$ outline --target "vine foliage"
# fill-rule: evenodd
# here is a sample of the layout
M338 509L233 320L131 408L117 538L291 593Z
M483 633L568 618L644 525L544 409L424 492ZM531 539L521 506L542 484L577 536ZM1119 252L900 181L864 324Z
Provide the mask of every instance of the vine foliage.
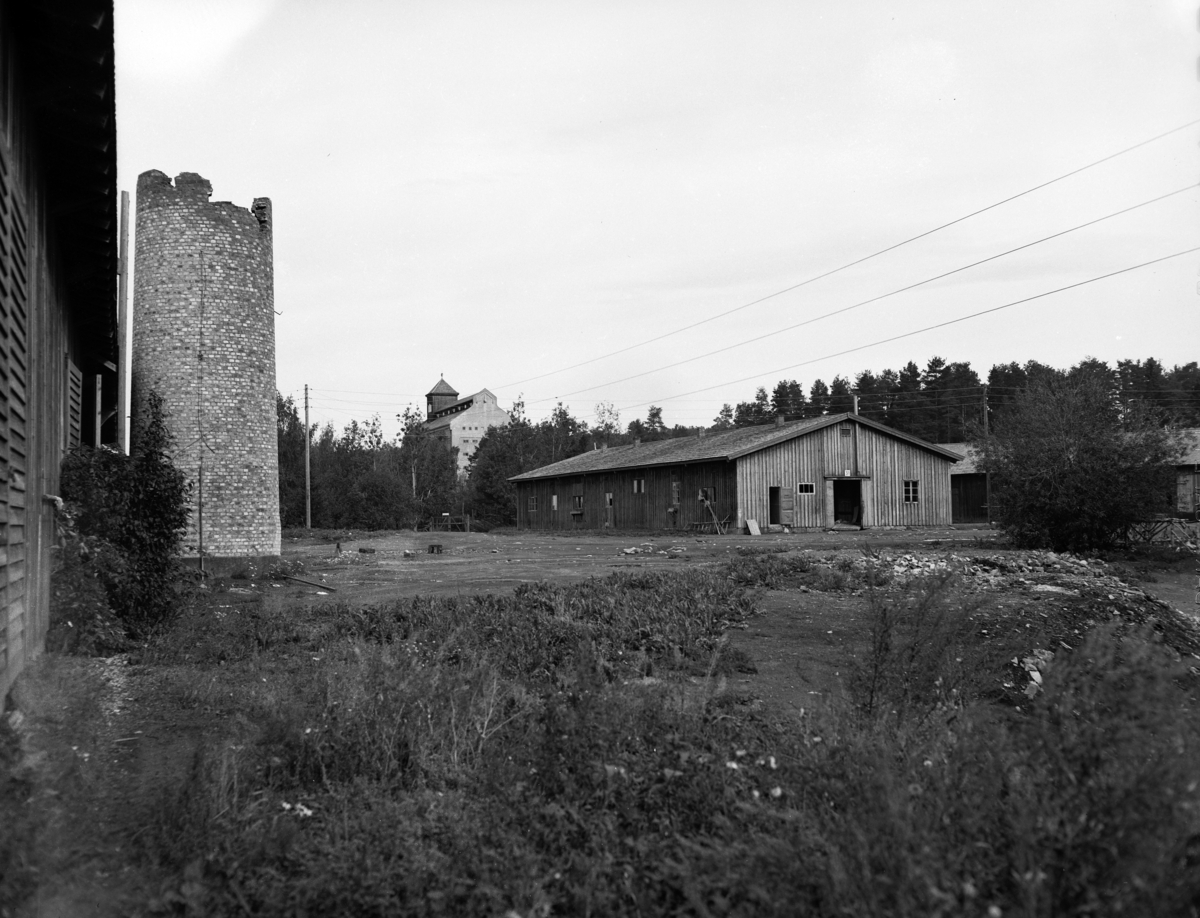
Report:
M167 427L165 401L153 390L148 398L145 422L136 450L130 457L111 449L79 447L67 454L62 464L61 489L64 502L62 571L80 567L102 586L109 609L131 637L141 637L169 618L177 603L177 585L184 576L179 554L189 512L187 504L192 485L172 461L173 436Z

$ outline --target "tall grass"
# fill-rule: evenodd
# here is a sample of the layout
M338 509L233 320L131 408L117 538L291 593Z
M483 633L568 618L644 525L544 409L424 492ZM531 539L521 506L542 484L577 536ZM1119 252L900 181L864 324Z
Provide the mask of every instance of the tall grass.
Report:
M243 725L207 743L184 778L151 798L139 837L146 855L179 869L180 886L156 905L199 914L490 915L995 915L1189 914L1200 894L1200 713L1194 674L1152 634L1101 628L1045 665L1034 697L1000 698L994 689L1012 649L987 646L945 577L873 602L874 636L847 704L807 712L798 723L776 723L732 701L700 673L719 668L723 624L750 612L745 598L722 571L645 576L622 575L569 587L533 586L504 597L413 600L357 609L339 605L209 622L245 651L222 650L222 695ZM157 650L160 660L196 658L183 626ZM664 679L640 680L649 662Z

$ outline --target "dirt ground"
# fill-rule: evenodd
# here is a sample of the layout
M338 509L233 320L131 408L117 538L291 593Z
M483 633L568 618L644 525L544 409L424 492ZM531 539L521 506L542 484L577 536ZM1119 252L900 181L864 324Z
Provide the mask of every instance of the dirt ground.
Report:
M547 581L562 583L629 569L665 569L683 563L722 561L734 556L739 547L828 550L934 547L948 549L991 543L996 533L989 529L953 528L942 530L879 530L747 536L671 536L663 533L561 534L531 532L477 533L367 533L327 542L324 538L295 538L284 540L283 559L304 562L307 579L322 579L340 596L353 596L353 601L366 602L418 594L471 594L507 590L525 582ZM292 583L278 592L288 596L317 595L318 589ZM441 545L440 554L430 554L429 545Z
M546 581L563 583L630 569L667 570L686 565L726 561L737 556L738 549L860 553L884 551L966 555L994 548L997 534L991 528L957 527L935 530L873 530L784 534L672 537L666 534L622 533L557 534L532 532L480 533L406 533L368 534L332 541L304 538L285 541L283 557L304 562L307 579L324 581L325 589L294 582L272 588L267 602L342 599L356 604L429 593L463 595L509 590L524 582ZM788 591L762 591L758 613L744 629L731 632L729 641L749 655L758 672L736 676L733 687L780 716L795 716L824 697L842 694L847 667L865 647L869 637L863 595ZM1140 586L1184 612L1200 618L1196 573L1161 573ZM429 554L430 544L441 544L441 554Z
M97 660L49 655L22 678L17 694L25 773L33 775L45 817L38 890L17 914L31 916L109 916L144 913L159 881L154 869L133 869L116 827L167 774L187 768L196 745L203 742L203 712L182 710L163 701L153 666L130 666L125 659ZM463 595L507 591L528 581L570 582L627 570L670 570L727 561L745 547L861 558L864 551L926 559L980 556L997 552L993 530L956 528L936 531L879 531L750 536L678 536L637 533L562 535L528 532L331 534L284 540L284 560L304 564L296 579L280 583L248 576L217 583L207 601L221 608L256 602L274 606L341 601L356 605L421 594ZM848 668L869 640L867 597L858 592L759 591L757 614L728 638L747 654L755 670L730 676L728 688L783 720L844 692ZM1194 572L1162 574L1139 586L1199 619ZM1063 592L1038 592L1032 578L1015 590L987 596L986 602L1027 606L1064 600ZM162 901L154 914L174 913Z

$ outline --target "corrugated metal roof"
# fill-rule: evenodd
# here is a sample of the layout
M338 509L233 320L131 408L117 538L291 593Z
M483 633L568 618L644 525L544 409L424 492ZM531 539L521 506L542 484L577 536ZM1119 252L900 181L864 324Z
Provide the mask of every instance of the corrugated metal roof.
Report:
M905 441L955 462L959 457L946 449L892 429L863 417L850 414L839 414L780 425L766 425L708 433L704 436L653 441L590 451L556 463L512 477L509 481L517 481L578 475L613 470L706 461L731 460L850 419L878 431Z

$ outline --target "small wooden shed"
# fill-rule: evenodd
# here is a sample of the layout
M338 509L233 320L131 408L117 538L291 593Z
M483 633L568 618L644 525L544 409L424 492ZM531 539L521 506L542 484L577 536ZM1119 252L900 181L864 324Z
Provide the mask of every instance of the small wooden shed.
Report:
M739 530L753 519L763 528L859 528L949 525L951 520L950 469L958 454L851 413L817 418L594 450L515 477L518 527L538 529L689 529L703 527L716 520Z

